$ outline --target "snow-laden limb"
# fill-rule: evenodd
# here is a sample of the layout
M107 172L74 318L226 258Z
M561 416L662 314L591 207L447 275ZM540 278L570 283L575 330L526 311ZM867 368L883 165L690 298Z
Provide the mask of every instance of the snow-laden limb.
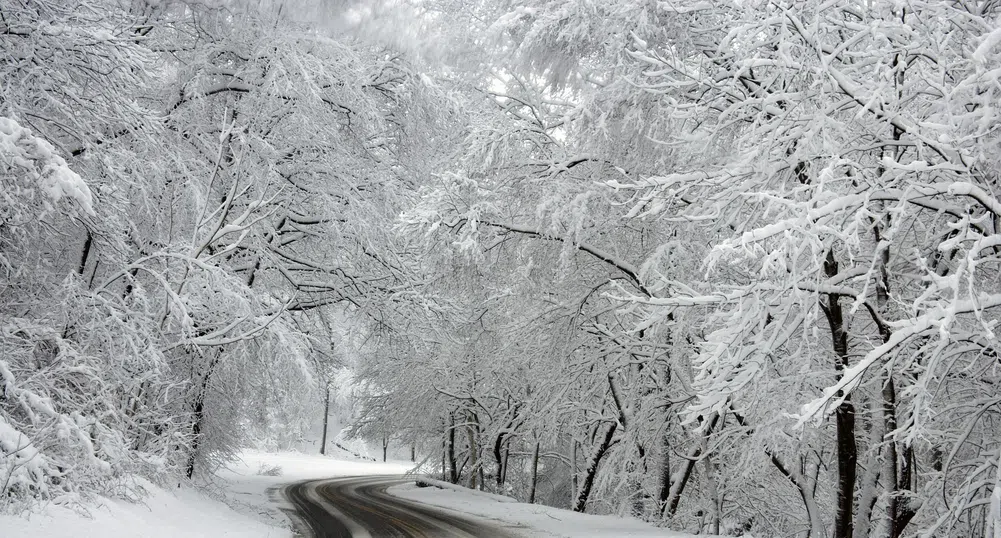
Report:
M1001 44L1001 29L997 29L997 28L984 36L979 46L973 52L971 56L974 61L981 65L987 64L987 57L991 50Z
M6 352L0 363L0 393L6 403L0 410L0 449L4 453L0 463L0 490L3 500L0 511L31 499L47 499L62 503L72 499L81 486L91 487L113 479L128 463L124 457L125 442L117 428L120 417L108 409L110 394L94 359L43 325L22 319L14 319L0 327L0 344ZM92 391L85 396L80 394L82 390ZM34 361L25 359L33 354Z
M45 456L39 453L29 437L7 422L4 417L0 415L0 451L4 457L0 461L0 477L3 481L3 486L0 490L11 496L36 491L43 496L47 491L46 475L52 475L53 471ZM4 379L4 392L14 393L13 376L4 362L0 360L0 374Z
M923 346L933 352L925 359L931 363L935 363L938 355L946 350L946 346L952 338L952 326L957 320L957 315L972 314L982 323L987 323L985 329L990 330L994 324L982 317L987 311L1001 306L1001 293L996 294L982 294L974 298L950 302L914 319L903 320L892 323L894 330L888 341L872 349L857 363L845 370L837 383L824 389L822 396L804 405L798 415L793 415L800 426L811 420L820 421L828 415L858 387L866 372L881 362L893 361L894 350L903 344L919 336L936 337L941 339L940 344ZM988 335L989 340L997 340L992 335Z
M94 215L92 192L81 177L69 167L67 163L49 142L33 134L31 130L20 125L15 119L0 116L0 163L5 169L0 171L5 184L4 205L10 205L16 201L11 196L25 196L19 192L23 189L40 191L45 198L45 210L50 211L64 199L75 201L87 214ZM12 210L8 206L3 212Z

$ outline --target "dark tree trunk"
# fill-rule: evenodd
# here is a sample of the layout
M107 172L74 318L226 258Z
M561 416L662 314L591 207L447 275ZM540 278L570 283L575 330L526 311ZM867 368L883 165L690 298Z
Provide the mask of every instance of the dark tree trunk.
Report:
M86 236L82 251L80 260L77 271L81 278L84 274L91 249L93 239L89 228L86 232Z
M329 410L330 390L329 385L326 388L324 412L323 423L322 437L320 451L320 455L325 455L325 451L327 444L328 425L329 415Z
M689 453L685 459L684 466L680 476L675 480L671 480L666 502L662 506L663 516L669 519L674 516L680 503L680 500L694 469L697 462L698 458L702 453L700 447L695 447L690 449ZM719 421L719 414L713 414L706 428L704 435L709 436ZM737 419L742 422L742 419Z
M601 460L612 444L613 438L618 426L618 422L613 422L607 431L591 458L585 471L585 475L573 507L573 511L580 512L585 512L586 504L592 489L599 465Z
M206 367L195 395L195 399L192 405L193 422L192 427L192 441L190 449L190 453L186 468L186 475L189 479L193 477L197 455L201 442L204 417L205 398L208 392L208 386L215 367L220 359L220 350L217 349L209 363Z
M202 425L204 414L204 394L200 394L193 407L192 441L190 451L185 473L187 478L191 479L194 473L196 460L201 438Z
M892 531L892 538L900 538L903 534L905 529L917 512L911 507L910 503L899 497L895 497L896 506L897 512ZM898 478L897 490L901 492L906 491L913 491L911 482L914 465L914 456L913 447L908 446L904 448L900 464L901 468L900 474Z
M578 490L578 472L577 463L578 443L576 439L571 440L571 455L570 459L571 465L571 497L575 496Z
M447 441L443 439L442 447L441 460L441 479L445 481L449 480L448 471L449 467L447 454L448 450L447 445Z
M836 411L836 415L838 470L838 490L837 507L835 523L835 538L851 538L853 534L853 514L854 492L857 470L857 446L855 436L855 413L854 408L850 401L847 399Z
M510 448L509 444L504 448L503 467L503 482L506 483L506 478L509 468Z
M893 440L892 435L898 426L896 414L896 391L892 370L886 374L881 391L885 448L885 460L882 472L890 494L886 508L888 523L888 533L891 538L900 538L915 513L901 493L911 489L911 474L913 455L913 448L902 445ZM878 314L884 315L889 298L889 277L887 267L889 263L889 250L884 248L879 252L876 291ZM881 221L873 222L874 238L879 245L883 235L882 229L889 226L889 215ZM888 342L892 336L891 329L879 321L878 316L873 315L884 343ZM902 132L894 128L894 140L900 140ZM899 60L898 56L893 62L896 67ZM902 84L902 80L897 81Z
M838 482L834 538L851 538L853 534L853 516L854 494L857 471L857 446L855 432L855 411L849 393L835 411ZM848 349L847 334L844 323L844 313L839 301L839 294L828 294L824 311L829 323L836 359L835 368L840 376L848 364ZM830 279L838 275L838 266L832 249L828 251L824 265L825 273Z
M898 466L896 444L890 436L897 427L895 412L895 389L891 373L887 375L882 387L885 454L885 458L883 474L891 494L886 508L889 525L889 535L893 538L899 536L897 525L900 498L892 494L898 483Z
M538 469L539 457L540 443L537 441L534 446L532 458L531 475L531 482L528 502L534 505L536 496L537 486Z
M493 447L493 454L496 461L496 475L495 479L497 487L499 488L503 486L505 477L503 450L503 445L505 437L505 433L500 433L495 440Z
M658 504L661 508L662 514L670 495L671 485L671 474L670 441L668 433L665 431L662 441L662 459L660 477L660 481L658 493Z
M824 527L820 515L820 511L812 491L808 491L809 486L804 479L802 473L797 472L795 473L788 469L778 457L769 451L765 452L769 455L772 463L779 471L784 476L797 488L802 500L810 522L810 530L807 536L809 538L822 538L824 535Z
M459 480L459 475L456 458L455 447L455 442L456 440L454 415L450 415L450 423L448 431L447 448L449 475L448 479L450 483L458 484Z
M482 464L480 451L480 447L478 442L479 430L479 426L478 418L475 413L467 411L467 426L465 427L469 452L470 468L467 485L471 489L482 489Z

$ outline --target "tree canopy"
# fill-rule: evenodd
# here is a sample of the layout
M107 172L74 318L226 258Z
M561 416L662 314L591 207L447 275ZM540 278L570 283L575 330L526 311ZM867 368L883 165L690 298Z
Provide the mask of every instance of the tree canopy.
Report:
M1001 445L998 438L1001 227L1001 4L986 0L887 2L574 0L321 2L0 0L0 451L0 510L14 510L39 498L71 502L85 495L117 491L130 475L193 477L230 458L243 445L280 447L302 437L319 413L329 386L355 394L350 434L411 455L445 480L580 511L629 515L681 530L731 535L876 536L994 536L1001 531Z

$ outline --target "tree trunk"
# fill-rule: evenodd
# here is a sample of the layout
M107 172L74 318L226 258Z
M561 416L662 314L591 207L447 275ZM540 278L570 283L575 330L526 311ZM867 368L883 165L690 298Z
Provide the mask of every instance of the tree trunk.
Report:
M914 458L913 446L905 446L903 450L902 457L900 463L900 472L898 478L897 491L901 492L910 491L914 491L914 487L911 482L915 463ZM897 519L894 525L892 538L898 538L903 535L904 530L916 514L916 510L914 510L909 502L903 498L897 497Z
M872 510L878 495L877 494L878 483L880 476L880 463L882 455L874 452L868 459L864 474L859 485L859 498L858 507L853 528L853 538L868 538L871 524ZM882 437L883 425L873 420L873 425L870 432L868 446L874 447L878 446ZM878 416L877 411L882 407L882 403L877 400L874 404L871 412L874 416Z
M571 475L571 488L570 495L572 499L575 496L578 490L578 472L577 463L578 443L576 439L571 439L571 455L570 459Z
M851 395L838 394L845 399L835 410L838 482L835 518L835 538L851 538L853 534L853 512L857 467L857 447L855 435L855 410L851 400ZM844 323L844 313L839 301L840 295L832 293L827 295L827 305L823 308L831 331L833 346L836 355L835 369L840 375L848 365L848 351L847 334ZM832 247L828 252L824 264L825 274L830 278L837 276L839 271Z
M91 249L93 240L89 227L86 231L86 236L77 270L79 276L83 277Z
M587 501L591 492L600 462L600 461L611 446L614 435L617 429L618 423L614 421L606 432L604 437L592 456L585 471L585 475L573 507L573 511L580 512L585 511Z
M478 489L482 490L485 486L484 467L482 460L478 459L479 466L477 470L479 481L478 479L479 484Z
M710 534L719 536L721 516L721 500L715 478L715 472L710 455L707 453L703 460L706 483L709 493L709 497L712 503Z
M454 415L450 413L450 423L448 433L447 448L447 452L449 467L449 483L458 484L459 480L455 449L455 424Z
M204 417L205 398L208 391L208 386L215 367L219 360L221 351L216 349L212 358L206 367L200 383L195 394L195 400L192 405L193 422L192 427L192 440L189 457L186 467L186 475L189 479L193 477L197 455L201 442Z
M504 454L503 461L504 459L503 468L503 482L506 483L506 477L509 469L510 447L510 443L504 448Z
M798 490L805 507L810 524L810 529L809 538L821 538L826 537L825 528L820 515L820 509L814 497L808 489L808 485L802 475L794 470L788 469L778 457L769 453L770 460L783 476L785 476Z
M477 432L474 428L474 424L478 424L475 414L467 411L467 416L468 424L466 428L469 448L469 454L471 464L467 487L471 489L478 489L478 484L477 479L480 473L482 465L480 461L479 449L477 441Z
M504 484L504 470L503 445L505 437L503 432L496 437L493 447L493 453L496 463L496 474L495 481L498 488L502 487Z
M851 538L853 533L853 514L854 492L857 469L857 448L855 436L855 411L850 401L848 399L836 409L836 424L838 467L838 483L837 508L835 522L835 538Z
M441 470L441 477L442 481L449 481L448 470L448 445L447 440L443 439L442 443Z
M661 469L659 480L659 488L657 501L660 508L661 515L663 516L664 510L670 495L671 487L671 476L670 439L667 431L665 430L661 443L662 458Z
M677 478L672 477L667 500L663 508L662 516L670 520L675 514L688 481L694 469L696 460L701 453L701 448L695 447L689 451L683 469Z
M539 456L540 443L537 440L534 447L532 458L531 475L531 482L528 502L534 505L536 496Z
M695 447L690 450L684 463L684 467L680 475L675 479L672 478L666 502L662 507L662 516L669 519L673 518L680 503L680 500L696 464L697 459L702 452L700 447ZM713 430L719 419L719 415L714 413L707 426L704 435L707 437ZM737 418L742 424L744 419Z
M185 473L188 479L192 478L194 473L196 460L201 438L202 425L204 414L204 394L200 394L194 403L193 408L192 440Z
M330 391L329 384L326 388L325 400L322 435L320 451L320 455L325 455L325 451L327 444L327 442L329 411Z
M898 468L896 445L892 438L892 432L897 429L895 410L895 389L891 373L887 373L883 383L881 394L883 399L884 444L884 467L882 471L883 477L890 495L887 501L886 512L888 534L890 538L896 538L898 534L897 524L899 508L898 504L900 499L895 495L898 482L897 472Z

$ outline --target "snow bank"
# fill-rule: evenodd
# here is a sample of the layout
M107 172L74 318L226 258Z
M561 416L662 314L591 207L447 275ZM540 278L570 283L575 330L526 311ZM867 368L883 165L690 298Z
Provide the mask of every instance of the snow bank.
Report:
M90 518L64 507L49 504L40 512L21 517L0 514L0 532L3 536L40 538L73 536L79 538L115 538L126 537L165 538L184 537L283 538L292 536L288 529L267 525L236 512L223 503L191 488L183 487L178 489L166 490L147 482L141 483L150 494L141 505L113 499L101 499L99 504L87 508Z
M247 451L233 464L217 473L219 493L227 502L220 501L192 488L163 489L145 481L140 483L150 494L141 505L113 499L101 499L98 505L89 507L89 518L61 506L49 504L40 512L21 517L8 515L0 516L0 535L42 538L70 536L86 538L165 538L182 537L292 538L291 524L281 509L289 509L279 490L282 486L295 481L319 478L381 474L402 475L414 465L408 462L379 463L341 456L328 457L295 453L270 453ZM404 498L506 523L520 528L525 536L546 537L687 538L691 536L653 527L639 521L609 516L593 516L537 505L519 503L507 497L469 490L427 478L423 488L408 484L390 488L390 493Z
M224 470L217 473L219 477L229 482L246 480L250 478L260 481L285 484L301 480L363 475L402 475L413 467L413 463L392 461L387 463L344 457L340 455L329 457L296 453L269 453L249 450L241 453L239 459ZM257 474L262 466L281 467L281 474L277 476L262 476Z
M238 461L217 473L217 480L206 487L215 490L213 497L190 487L164 489L143 480L136 480L150 494L141 504L135 504L120 500L101 498L97 504L84 507L89 515L83 515L65 507L50 503L36 513L27 513L20 516L0 515L0 536L42 538L71 536L85 538L165 538L186 537L289 538L293 536L288 518L280 510L287 507L278 489L288 483L315 478L376 474L398 475L407 471L413 464L401 462L383 463L291 453L274 454L252 451L243 452ZM212 497L226 498L224 502Z
M455 491L462 493L466 495L470 495L503 503L511 503L518 502L516 499L506 496L471 489L444 481L421 477L416 480L416 486L421 488L430 487Z
M523 535L535 537L605 538L693 538L690 534L679 533L651 526L641 521L610 516L595 516L540 505L515 502L506 497L477 492L449 484L447 488L433 487L419 487L414 483L388 488L390 494L403 498L453 510L460 514L468 514L502 522L524 528Z

